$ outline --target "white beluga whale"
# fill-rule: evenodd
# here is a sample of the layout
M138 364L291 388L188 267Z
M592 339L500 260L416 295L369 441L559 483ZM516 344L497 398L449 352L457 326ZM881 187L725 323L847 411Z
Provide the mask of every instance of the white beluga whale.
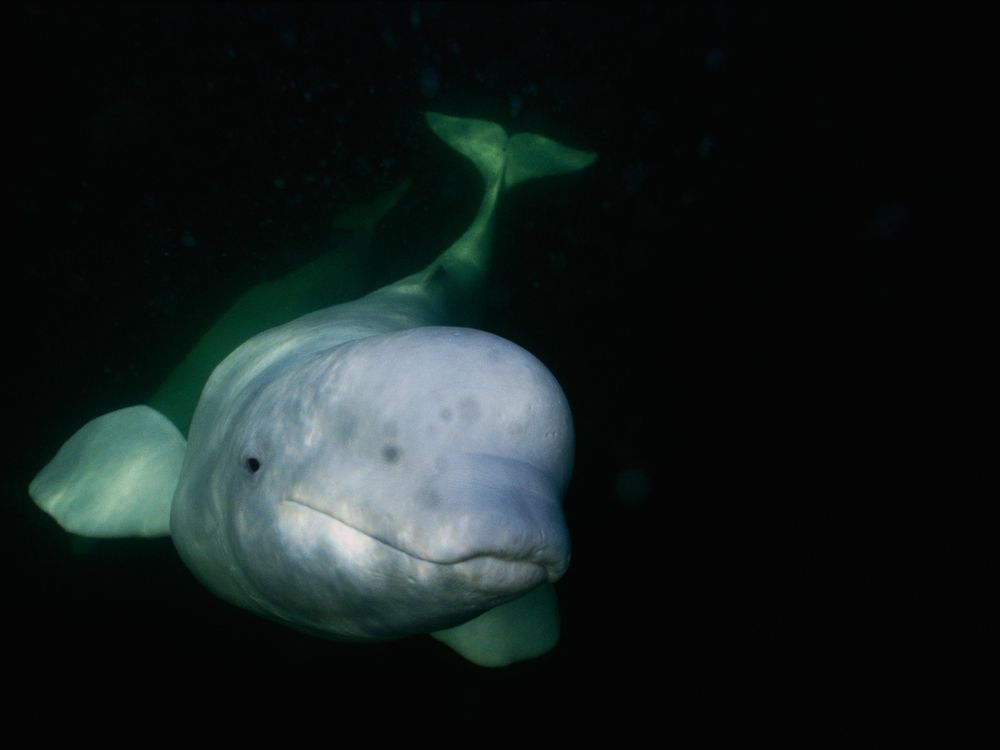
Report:
M596 157L531 133L509 135L495 123L428 113L426 122L445 142L472 160L486 183L477 216L465 233L423 270L355 299L294 317L240 342L207 376L205 349L222 345L245 328L224 319L209 334L195 365L181 367L151 404L128 407L94 419L70 438L28 487L33 500L70 532L97 537L170 535L183 561L205 586L225 601L302 631L339 640L377 641L428 632L477 664L498 666L543 654L559 640L559 613L552 584L567 570L571 549L561 507L572 469L574 442L571 412L560 386L541 362L516 344L477 329L449 326L457 311L480 293L487 269L495 211L501 194L523 180L579 170ZM257 291L249 307L274 314L269 294L289 295L281 283ZM299 272L290 276L294 299L314 273ZM194 413L171 393L201 393ZM402 187L374 212L380 216L395 201Z

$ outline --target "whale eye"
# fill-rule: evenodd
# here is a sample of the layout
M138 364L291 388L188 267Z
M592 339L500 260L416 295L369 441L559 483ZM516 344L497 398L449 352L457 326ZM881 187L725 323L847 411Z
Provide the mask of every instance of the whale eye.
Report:
M255 457L251 457L246 458L244 465L246 469L250 474L254 474L261 468L261 464L259 460Z

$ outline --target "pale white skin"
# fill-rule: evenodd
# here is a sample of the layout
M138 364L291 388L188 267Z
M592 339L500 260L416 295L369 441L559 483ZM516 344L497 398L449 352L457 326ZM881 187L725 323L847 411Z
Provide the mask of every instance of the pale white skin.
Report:
M169 531L185 563L208 588L231 603L296 628L339 640L378 640L429 632L477 664L496 666L545 653L558 640L559 615L551 585L569 566L569 539L561 509L573 462L573 427L568 404L556 380L536 358L513 343L484 332L446 326L456 305L477 294L487 268L494 211L503 190L524 180L584 168L594 157L531 134L508 135L493 123L428 114L428 123L443 140L470 158L484 177L485 193L478 215L467 231L424 270L352 302L320 310L250 338L215 369L204 388L186 441L165 416L146 406L129 407L91 421L73 436L28 488L35 501L70 531L95 536L156 535Z
M572 463L572 426L568 406L556 381L536 359L512 343L478 330L426 327L380 334L324 348L323 342L337 338L337 327L322 319L337 314L335 308L271 332L261 344L240 349L211 379L192 425L187 456L172 507L171 532L184 561L208 587L231 602L305 630L345 639L387 638L450 627L562 575L569 561L569 541L560 506ZM296 336L295 328L320 326L324 334L303 336L299 347L288 347L275 359L273 339Z

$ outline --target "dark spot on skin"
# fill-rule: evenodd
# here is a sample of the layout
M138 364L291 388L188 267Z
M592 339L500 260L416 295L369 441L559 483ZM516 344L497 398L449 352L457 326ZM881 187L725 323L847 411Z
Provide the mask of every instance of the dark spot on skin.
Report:
M479 418L481 410L479 404L474 398L467 397L460 400L458 405L460 417L464 422L469 423L476 421Z
M440 496L436 491L430 490L424 490L420 493L419 497L427 510L435 510L441 505L442 501Z
M400 450L397 446L391 445L386 445L382 447L381 455L384 460L389 463L394 463L398 461L400 456Z
M245 461L245 467L249 473L254 474L261 468L261 464L259 460L255 457L248 457Z

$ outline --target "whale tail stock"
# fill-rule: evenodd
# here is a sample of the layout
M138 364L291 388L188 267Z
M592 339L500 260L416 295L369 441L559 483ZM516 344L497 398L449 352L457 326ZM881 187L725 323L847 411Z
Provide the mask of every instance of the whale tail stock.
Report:
M485 193L475 220L457 240L423 271L398 283L401 287L416 282L440 289L445 280L443 294L459 299L475 295L488 269L493 221L499 196L506 190L528 180L574 172L585 168L595 161L597 153L570 148L544 136L531 133L519 133L509 136L501 126L493 122L428 112L425 116L430 129L449 146L471 160L484 180Z

